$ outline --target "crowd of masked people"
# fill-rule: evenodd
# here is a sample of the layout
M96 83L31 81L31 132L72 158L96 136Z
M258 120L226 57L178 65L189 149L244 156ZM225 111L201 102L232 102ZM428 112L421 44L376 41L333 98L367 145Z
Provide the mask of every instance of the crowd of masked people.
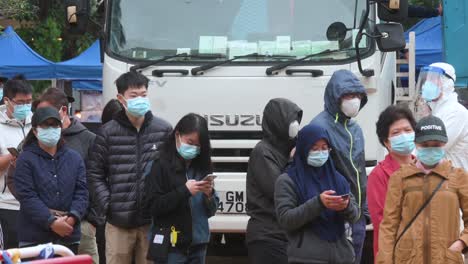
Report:
M462 255L468 243L468 110L458 103L454 87L456 77L454 68L444 62L425 67L422 74L421 95L431 113L417 122L409 109L399 106L390 106L381 113L376 124L377 137L388 154L367 177L363 132L355 119L368 100L365 88L352 72L345 70L336 71L325 88L324 110L306 125L301 125L303 112L299 106L285 98L272 99L265 106L262 123L263 138L251 152L246 181L248 222L246 240L249 263L360 263L367 226L372 222L374 229L374 254L378 263L463 263ZM0 169L1 173L0 220L5 248L27 247L50 242L67 246L75 253L92 255L94 263L141 263L204 263L210 237L208 219L216 213L219 201L213 182L210 139L207 122L202 116L191 113L186 115L172 128L169 123L151 113L148 92L148 79L139 73L129 72L116 79L117 98L107 103L102 116L102 126L96 136L69 114L69 100L62 90L49 88L33 102L31 84L19 78L9 80L3 87L3 104L0 109Z

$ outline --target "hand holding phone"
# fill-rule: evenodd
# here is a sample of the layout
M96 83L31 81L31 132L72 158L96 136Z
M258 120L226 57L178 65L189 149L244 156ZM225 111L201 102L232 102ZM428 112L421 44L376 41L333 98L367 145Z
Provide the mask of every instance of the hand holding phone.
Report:
M200 181L206 181L213 182L216 177L217 179L217 176L213 174L210 174L206 176Z
M15 148L14 148L10 147L12 148L7 148L7 149L11 155L15 156L13 157L18 157L19 155L19 153L17 149Z
M345 200L349 199L350 195L348 194L343 194L345 195L340 195L340 197L344 200Z

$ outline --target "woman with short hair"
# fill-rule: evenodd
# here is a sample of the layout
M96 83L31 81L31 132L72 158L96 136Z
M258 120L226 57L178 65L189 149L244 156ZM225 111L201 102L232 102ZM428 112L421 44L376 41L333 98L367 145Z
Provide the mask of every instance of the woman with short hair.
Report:
M388 153L383 161L379 162L377 166L371 172L368 177L367 190L368 206L373 226L373 230L374 256L377 256L378 248L378 243L379 225L383 218L383 213L385 205L385 195L387 191L388 183L391 175L401 167L401 165L412 163L415 159L412 153L415 147L414 143L416 122L410 110L400 106L389 106L381 113L376 124L376 130L380 143L387 149Z

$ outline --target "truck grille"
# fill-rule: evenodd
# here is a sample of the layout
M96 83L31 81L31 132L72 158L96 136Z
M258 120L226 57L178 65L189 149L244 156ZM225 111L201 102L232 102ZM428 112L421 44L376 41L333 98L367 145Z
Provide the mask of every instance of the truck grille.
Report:
M212 158L214 171L219 173L224 172L241 172L245 173L247 170L249 158L253 148L262 137L261 131L210 131L211 142L212 146Z

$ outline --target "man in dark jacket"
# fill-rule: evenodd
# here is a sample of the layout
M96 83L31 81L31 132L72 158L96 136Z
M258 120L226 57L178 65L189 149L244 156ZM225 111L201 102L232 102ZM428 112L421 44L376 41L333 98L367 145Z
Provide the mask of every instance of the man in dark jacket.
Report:
M247 228L246 240L248 248L249 259L250 263L287 263L287 241L286 236L279 225L276 217L274 203L274 188L276 180L284 171L289 160L291 151L295 144L295 139L299 130L299 124L302 118L302 110L294 103L286 99L280 98L270 100L266 106L263 113L262 129L263 133L263 138L255 147L252 152L250 157L247 175L247 213L250 217Z
M97 209L107 217L106 232L106 257L107 263L120 264L130 264L135 257L135 263L146 263L146 256L148 248L148 240L147 236L150 226L150 217L145 217L142 204L143 194L144 172L148 163L154 159L159 145L163 142L172 130L170 124L160 118L154 117L150 110L150 103L147 97L148 79L139 73L131 72L121 75L116 81L118 93L117 97L124 109L117 114L114 119L104 124L97 136L93 150L89 155L88 172L88 182L91 194L96 201Z
M365 167L364 139L361 127L352 118L356 117L361 109L367 102L367 95L364 87L354 74L347 70L339 70L334 73L326 87L324 98L325 106L325 110L315 117L313 121L327 130L329 134L330 143L332 150L330 153L336 168L348 181L351 187L351 191L358 203L360 210L360 214L359 221L351 225L353 244L355 249L356 259L356 263L360 263L361 255L365 237L365 231L366 221L369 221L369 214L367 209L366 192L367 177Z

